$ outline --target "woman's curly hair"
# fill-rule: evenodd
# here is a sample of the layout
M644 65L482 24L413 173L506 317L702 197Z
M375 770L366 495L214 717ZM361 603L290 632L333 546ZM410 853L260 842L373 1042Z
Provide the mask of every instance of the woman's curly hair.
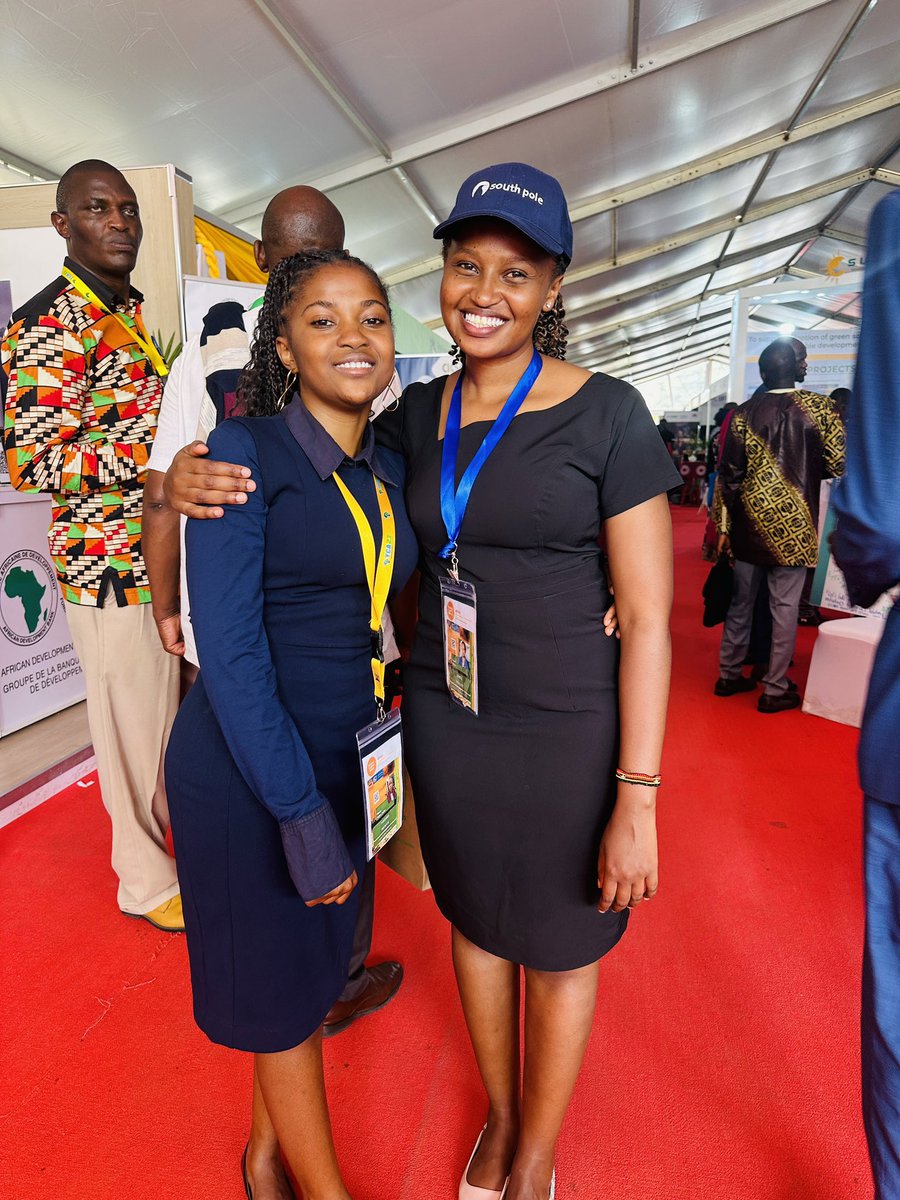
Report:
M535 348L541 354L563 360L566 356L567 348L568 329L564 321L565 311L561 293L558 293L554 304L550 310L542 310L533 330L532 337ZM566 256L560 255L555 259L553 279L557 279L565 273L569 261ZM465 355L454 342L451 347L451 357L463 367ZM443 256L445 260L449 251L450 236L443 239Z
M284 333L286 318L297 290L321 268L337 264L361 269L369 275L391 316L386 287L371 266L359 259L337 250L315 250L291 256L280 261L270 274L251 347L250 359L240 378L237 395L239 411L250 417L275 415L284 405L291 374L282 363L277 353L276 338Z

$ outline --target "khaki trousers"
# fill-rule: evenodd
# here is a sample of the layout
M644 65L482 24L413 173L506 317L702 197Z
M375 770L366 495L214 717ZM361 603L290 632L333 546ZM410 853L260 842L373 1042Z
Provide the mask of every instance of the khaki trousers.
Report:
M179 660L162 650L149 603L119 607L110 588L103 608L65 603L68 623L85 678L88 720L97 762L102 798L112 824L112 866L119 879L118 902L121 911L137 915L151 911L179 891L174 859L169 855L165 841L169 822L163 775L163 757L179 697Z

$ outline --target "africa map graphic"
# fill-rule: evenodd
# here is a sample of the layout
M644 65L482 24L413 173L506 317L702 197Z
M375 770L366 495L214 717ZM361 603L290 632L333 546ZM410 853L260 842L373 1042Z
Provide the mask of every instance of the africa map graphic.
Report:
M20 600L23 608L26 626L29 633L34 633L42 616L42 602L47 590L46 586L41 584L32 570L16 566L11 569L5 579L3 589L6 596ZM44 611L43 615L45 620L49 613Z

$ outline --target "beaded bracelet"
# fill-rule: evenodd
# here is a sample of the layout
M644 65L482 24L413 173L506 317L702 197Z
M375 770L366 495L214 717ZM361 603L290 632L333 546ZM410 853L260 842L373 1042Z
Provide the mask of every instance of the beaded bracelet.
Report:
M661 786L661 774L651 775L627 772L617 767L615 774L616 779L621 782L642 786L657 788Z

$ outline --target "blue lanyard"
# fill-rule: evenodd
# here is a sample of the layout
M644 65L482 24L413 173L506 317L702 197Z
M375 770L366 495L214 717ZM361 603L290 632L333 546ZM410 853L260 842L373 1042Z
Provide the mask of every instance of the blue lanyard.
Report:
M530 363L488 431L476 453L466 469L457 488L455 484L455 476L461 424L462 390L463 371L459 376L452 395L447 418L441 465L441 513L449 540L440 553L440 558L451 558L452 574L456 575L455 552L471 491L479 472L506 432L541 371L542 361L540 354L535 350Z

